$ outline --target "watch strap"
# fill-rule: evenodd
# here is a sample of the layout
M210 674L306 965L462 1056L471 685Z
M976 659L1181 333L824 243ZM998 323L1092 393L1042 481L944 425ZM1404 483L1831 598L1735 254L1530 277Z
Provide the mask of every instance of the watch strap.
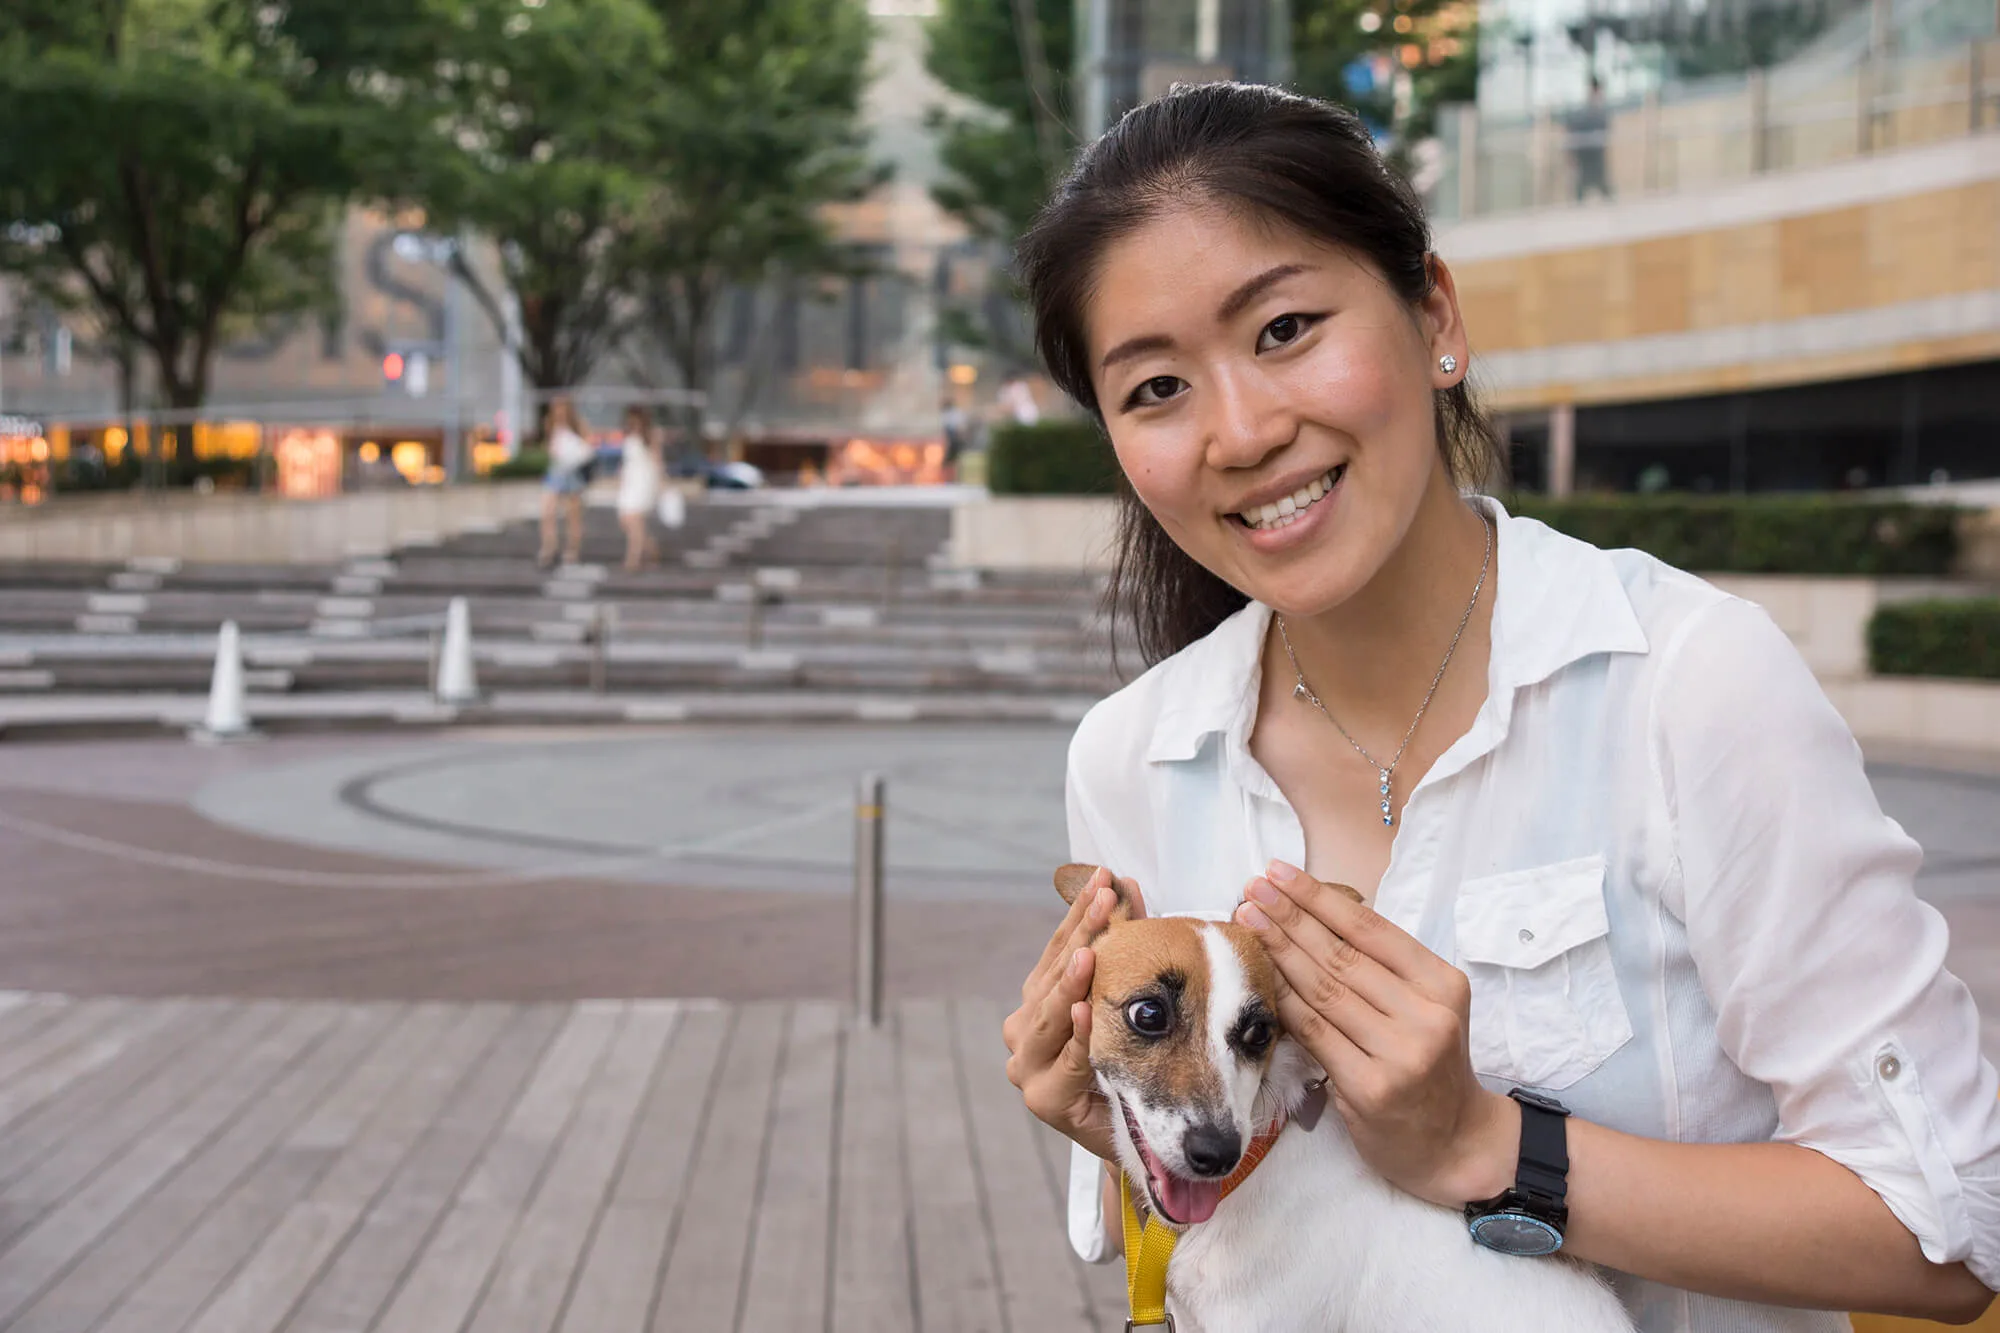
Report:
M1512 1094L1521 1107L1521 1143L1515 1190L1534 1202L1556 1210L1565 1210L1569 1161L1565 1120L1567 1110L1531 1094L1523 1095L1517 1090Z

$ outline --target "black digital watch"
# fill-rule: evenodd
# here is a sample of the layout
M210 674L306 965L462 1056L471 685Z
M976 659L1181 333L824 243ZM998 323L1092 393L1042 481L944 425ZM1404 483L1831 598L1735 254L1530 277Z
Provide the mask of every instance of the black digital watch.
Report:
M1521 1144L1515 1185L1492 1199L1468 1203L1464 1210L1473 1241L1487 1248L1510 1255L1543 1256L1561 1249L1567 1216L1566 1200L1568 1159L1566 1133L1568 1109L1554 1099L1516 1087L1508 1094L1521 1105Z

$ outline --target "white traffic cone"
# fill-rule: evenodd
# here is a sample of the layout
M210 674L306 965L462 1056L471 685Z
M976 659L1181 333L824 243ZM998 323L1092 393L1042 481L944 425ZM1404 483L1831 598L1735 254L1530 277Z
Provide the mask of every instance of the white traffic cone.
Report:
M246 737L253 731L247 712L245 676L238 627L234 621L221 625L206 715L199 733L204 739L224 740Z
M434 693L438 702L450 705L475 703L479 696L473 657L468 603L464 597L454 597L449 604L443 641L439 657Z

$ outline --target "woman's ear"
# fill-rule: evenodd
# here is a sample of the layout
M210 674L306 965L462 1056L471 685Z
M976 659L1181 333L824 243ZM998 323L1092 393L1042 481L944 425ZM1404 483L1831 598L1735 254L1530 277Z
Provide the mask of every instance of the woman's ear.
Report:
M1452 383L1457 383L1469 361L1469 342L1458 302L1454 277L1442 258L1433 252L1425 256L1431 277L1430 289L1418 303L1422 327L1426 335L1432 377L1446 377ZM1456 371L1444 372L1439 369L1439 358L1448 355L1454 358Z

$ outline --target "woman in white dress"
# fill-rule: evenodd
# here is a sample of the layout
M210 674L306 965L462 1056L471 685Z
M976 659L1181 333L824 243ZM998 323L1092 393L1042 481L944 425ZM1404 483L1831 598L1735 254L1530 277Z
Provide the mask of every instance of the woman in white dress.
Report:
M545 474L538 565L546 569L556 562L559 520L567 519L567 540L562 545L563 562L573 564L580 560L583 524L583 498L594 453L586 435L588 429L567 397L557 397L548 404L544 435L550 463Z
M626 541L624 568L631 573L657 558L657 546L649 530L649 518L658 503L665 466L645 408L634 404L625 411L617 511Z

